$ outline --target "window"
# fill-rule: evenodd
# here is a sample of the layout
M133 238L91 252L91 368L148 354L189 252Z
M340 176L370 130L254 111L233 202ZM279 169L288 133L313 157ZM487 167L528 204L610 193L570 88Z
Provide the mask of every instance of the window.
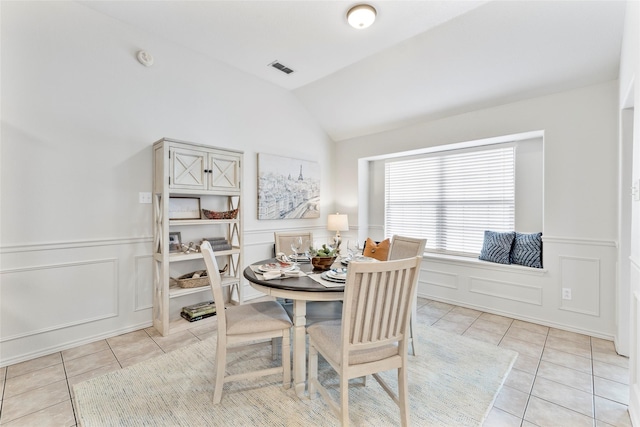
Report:
M388 237L397 234L423 238L427 239L427 251L452 254L477 255L481 250L484 230L510 231L515 229L515 144L502 144L468 149L438 152L411 158L388 160L385 165L385 232Z

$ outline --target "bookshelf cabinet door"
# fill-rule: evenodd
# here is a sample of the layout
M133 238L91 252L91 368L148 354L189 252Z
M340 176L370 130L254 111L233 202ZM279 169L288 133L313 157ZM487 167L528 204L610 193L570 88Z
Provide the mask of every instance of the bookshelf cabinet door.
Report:
M207 153L203 151L179 148L174 148L171 150L170 173L170 188L175 189L206 190L207 180L205 170L205 166L207 163Z
M215 151L209 154L209 177L208 188L215 191L240 192L240 156L225 154Z

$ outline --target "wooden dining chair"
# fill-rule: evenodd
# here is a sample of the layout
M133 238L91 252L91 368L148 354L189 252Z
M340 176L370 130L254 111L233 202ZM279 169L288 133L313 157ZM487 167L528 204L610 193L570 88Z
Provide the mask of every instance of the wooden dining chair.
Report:
M274 240L275 244L274 249L274 253L277 254L281 252L285 253L287 256L292 254L291 245L293 239L298 237L302 237L303 245L307 244L307 247L303 247L303 249L307 249L309 244L313 244L313 232L274 232Z
M224 308L224 301L221 284L221 278L218 268L217 262L209 242L204 242L201 246L201 251L204 258L217 310L217 339L215 373L215 384L213 400L214 404L221 403L223 384L230 381L243 380L267 375L282 374L284 389L289 388L291 381L290 338L290 330L292 323L282 306L274 301L265 301ZM236 344L269 339L273 346L274 338L280 338L282 345L281 366L227 375L226 370L227 348Z
M320 321L339 319L342 312L342 301L308 301L306 304L306 321L307 325ZM275 249L275 253L282 252L288 255L291 253L290 245L292 240L297 237L302 237L303 243L306 242L313 244L313 232L274 232ZM293 305L291 301L280 301L283 306L289 315L293 320Z
M397 235L392 237L388 258L390 260L402 259L417 256L423 256L425 249L427 239L420 239ZM414 356L416 355L416 344L414 327L417 320L417 298L415 298L412 308L412 314L410 324L410 329L411 349Z
M361 377L371 374L399 407L402 426L408 426L409 414L407 366L408 352L408 329L422 256L412 258L374 263L351 262L347 273L342 319L337 321L320 322L308 327L309 345L309 397L315 399L317 390L340 419L342 426L349 425L348 400L349 379ZM318 380L318 352L329 363L339 376L340 404L333 400L328 391ZM377 373L397 369L397 393L392 389Z

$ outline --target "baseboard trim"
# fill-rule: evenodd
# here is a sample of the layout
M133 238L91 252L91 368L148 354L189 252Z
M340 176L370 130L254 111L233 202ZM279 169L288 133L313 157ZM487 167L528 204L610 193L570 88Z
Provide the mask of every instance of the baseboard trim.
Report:
M614 341L614 335L608 335L593 331L573 327L537 318L525 316L514 312L503 311L488 307L472 304L451 299L438 297L422 293L418 293L418 297L449 304L472 309L492 314L498 315L553 328L585 335L610 341Z

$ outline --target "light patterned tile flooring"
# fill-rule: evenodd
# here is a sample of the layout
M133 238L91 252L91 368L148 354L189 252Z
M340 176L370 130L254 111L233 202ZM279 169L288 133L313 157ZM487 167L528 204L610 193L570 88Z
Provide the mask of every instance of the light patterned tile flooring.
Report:
M612 342L426 299L419 299L418 321L428 323L434 327L517 351L519 356L483 426L489 427L531 426L631 426L627 408L629 396L629 358L617 355ZM163 338L151 327L6 367L0 369L0 426L76 426L71 390L73 384L116 370L212 336L215 330L215 322L204 325L195 322L190 329Z

